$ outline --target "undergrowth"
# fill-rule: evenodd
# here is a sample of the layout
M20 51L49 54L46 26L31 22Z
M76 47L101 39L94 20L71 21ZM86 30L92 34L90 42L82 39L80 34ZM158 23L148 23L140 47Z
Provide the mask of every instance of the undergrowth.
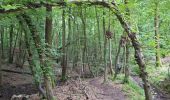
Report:
M127 96L128 96L129 100L145 100L144 91L140 86L136 83L135 82L131 77L129 80L129 83L123 84L123 90ZM124 77L124 75L123 74L119 74L116 79L114 79L111 77L110 79L116 83L123 83Z
M149 81L153 84L158 88L162 90L165 90L166 92L170 92L170 77L168 75L168 66L164 66L156 68L153 66L148 66L147 69L148 74L149 78Z

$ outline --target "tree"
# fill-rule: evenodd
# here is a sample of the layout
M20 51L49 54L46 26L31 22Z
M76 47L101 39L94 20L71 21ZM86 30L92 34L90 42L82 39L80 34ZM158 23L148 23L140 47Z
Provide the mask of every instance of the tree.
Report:
M65 18L65 9L63 9L62 16L62 53L63 53L61 65L62 67L62 81L65 81L66 79L66 71L67 67L66 54L66 47L65 49L66 41L66 31Z
M159 31L159 16L160 18L159 13L159 8L158 10L159 6L159 2L158 1L156 2L155 0L155 13L154 11L155 15L154 21L155 33L155 43L156 47L155 45L156 53L156 67L158 67L162 66L161 62L160 51L160 41L159 36L160 38Z
M41 68L43 71L44 80L46 92L46 96L47 100L54 100L54 96L52 88L52 80L50 76L50 73L51 71L48 65L48 62L45 55L43 48L41 47L42 43L39 35L37 30L30 17L26 14L22 14L21 16L22 16L28 26L29 29L31 33L32 37L34 41L35 46L37 50L40 61L40 64Z
M127 33L129 38L130 38L135 51L135 59L137 63L139 66L139 68L141 72L141 77L144 84L143 85L144 87L146 100L152 100L152 94L151 96L150 86L147 79L147 75L145 61L144 61L142 52L140 46L140 44L136 36L136 33L131 30L131 28L126 20L123 18L121 13L118 8L116 3L114 2L111 3L114 5L115 13L116 16L119 21L124 29Z
M105 84L108 80L108 76L107 78L108 71L106 70L108 70L107 67L107 60L106 56L107 48L107 39L105 25L105 16L104 18L105 14L104 7L103 9L103 27L104 41L104 68L105 66L104 73L104 82Z

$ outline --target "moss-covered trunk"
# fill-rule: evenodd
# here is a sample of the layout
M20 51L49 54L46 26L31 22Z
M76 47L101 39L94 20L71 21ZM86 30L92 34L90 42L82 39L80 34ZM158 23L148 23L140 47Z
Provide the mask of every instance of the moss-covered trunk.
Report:
M48 62L46 58L46 56L44 52L44 49L40 46L42 46L42 44L38 31L36 27L33 23L30 17L26 14L22 14L22 18L23 17L25 21L28 26L29 30L30 28L31 35L33 38L35 45L36 48L39 56L40 62L40 66L43 71L44 81L46 90L46 94L47 100L54 100L54 96L52 88L52 82L51 82L52 80L50 75L51 71L52 70L49 70Z
M124 18L118 8L115 2L112 2L112 3L114 7L115 12L114 12L117 18L126 32L127 32L128 36L131 40L131 42L134 48L135 52L135 59L138 65L139 65L140 73L141 71L141 76L143 83L143 85L145 93L145 99L148 100L152 100L152 94L151 96L150 86L148 82L148 78L146 70L146 66L142 52L140 43L139 42L136 36L137 33L133 32L130 26L126 20Z

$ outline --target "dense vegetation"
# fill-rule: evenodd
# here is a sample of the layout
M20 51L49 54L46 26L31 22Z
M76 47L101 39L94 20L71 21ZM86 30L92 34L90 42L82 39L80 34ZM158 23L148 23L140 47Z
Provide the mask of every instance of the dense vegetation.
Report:
M169 34L170 30L169 26L170 20L169 0L86 0L11 0L2 0L0 3L0 49L0 63L15 63L17 67L23 68L24 66L28 64L32 75L34 78L34 82L41 95L48 100L55 100L53 89L58 81L66 82L71 77L91 78L105 75L103 83L107 83L110 79L114 81L123 81L124 85L123 90L128 93L129 97L135 100L138 99L132 96L135 95L141 99L144 99L144 94L146 100L152 100L151 88L154 86L161 91L170 92L170 69L169 65L170 59L169 57L170 53L170 36ZM144 92L138 85L133 82L133 77L136 77L137 74L142 80ZM3 86L2 84L3 77L2 76L3 70L0 73L0 85Z

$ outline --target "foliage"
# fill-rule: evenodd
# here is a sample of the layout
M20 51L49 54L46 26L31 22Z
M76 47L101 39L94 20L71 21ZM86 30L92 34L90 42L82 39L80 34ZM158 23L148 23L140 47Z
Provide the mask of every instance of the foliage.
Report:
M136 82L135 83L133 79L130 79L129 83L124 85L123 88L123 92L124 90L130 99L131 100L145 100L144 96L144 92L142 88L137 85Z

